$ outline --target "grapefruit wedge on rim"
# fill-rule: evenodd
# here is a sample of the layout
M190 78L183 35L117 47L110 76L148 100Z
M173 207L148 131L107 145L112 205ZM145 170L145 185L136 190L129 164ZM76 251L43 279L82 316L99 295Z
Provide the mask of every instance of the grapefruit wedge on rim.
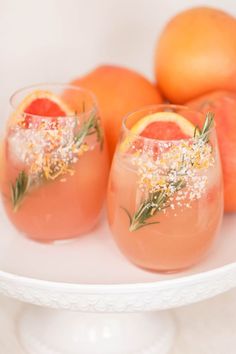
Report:
M146 116L141 119L135 124L130 128L130 134L122 143L120 148L122 152L127 151L131 144L139 137L147 138L162 141L176 140L187 139L193 137L195 130L195 126L185 118L177 113L171 112L158 112Z
M24 123L24 127L28 128L30 123L31 123L34 116L38 116L40 120L40 118L55 118L54 120L59 117L72 116L74 115L74 111L71 110L58 96L54 94L49 91L38 90L33 92L26 96L16 109L10 119L10 124L17 123L19 120Z

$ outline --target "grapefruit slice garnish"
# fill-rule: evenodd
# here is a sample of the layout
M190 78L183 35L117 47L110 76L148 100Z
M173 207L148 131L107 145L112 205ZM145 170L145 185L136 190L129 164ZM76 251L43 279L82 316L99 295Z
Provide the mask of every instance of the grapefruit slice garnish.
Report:
M133 142L134 143L138 136L151 139L159 141L165 141L187 139L194 137L195 126L182 116L176 113L172 112L157 112L144 117L135 124L130 128L130 133L126 139L122 143L120 148L122 152L127 151ZM137 142L137 147L140 147L140 142Z
M48 91L38 90L31 93L27 96L24 99L19 105L16 110L11 117L10 124L16 123L20 120L25 128L28 128L30 124L36 116L40 118L55 118L51 121L55 121L57 117L73 116L74 112L56 95Z

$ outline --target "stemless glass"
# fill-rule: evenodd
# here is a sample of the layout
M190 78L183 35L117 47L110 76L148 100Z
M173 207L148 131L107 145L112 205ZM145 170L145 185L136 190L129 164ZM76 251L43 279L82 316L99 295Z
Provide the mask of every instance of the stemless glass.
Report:
M182 106L164 105L157 105L144 108L128 115L123 122L121 138L116 150L112 165L109 182L107 203L110 228L119 247L126 257L135 264L143 268L160 272L173 272L185 269L195 264L205 255L216 236L222 220L223 204L223 197L222 176L216 134L214 124L205 134L196 128L195 136L172 140L158 140L137 135L132 127L144 117L159 112L170 112L179 114L195 125L202 126L205 118L199 113ZM163 134L168 137L168 130Z
M103 205L108 174L108 162L106 150L103 143L103 134L95 97L91 92L78 87L59 84L52 85L48 84L28 87L16 92L10 99L11 107L13 112L8 121L3 142L2 173L2 191L3 203L8 216L14 226L29 238L43 242L69 239L88 232L97 222ZM45 114L37 115L31 113L32 110L41 110L43 101ZM56 117L54 104L60 103L60 108L56 107ZM34 99L34 103L29 102Z

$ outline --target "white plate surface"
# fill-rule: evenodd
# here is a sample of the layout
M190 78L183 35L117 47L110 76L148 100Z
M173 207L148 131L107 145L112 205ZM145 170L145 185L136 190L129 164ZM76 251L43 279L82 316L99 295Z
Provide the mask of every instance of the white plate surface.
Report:
M94 232L70 242L49 245L33 242L20 235L9 222L1 205L0 214L1 233L0 238L0 293L31 303L56 308L62 308L88 312L118 312L141 311L164 309L176 307L206 299L228 290L236 286L236 215L225 215L219 238L204 261L192 269L185 272L169 275L162 275L142 270L136 267L126 260L116 247L105 221L101 222Z
M162 275L142 270L133 265L127 260L123 256L117 248L113 240L108 227L105 221L101 222L94 232L74 240L66 243L50 244L42 244L31 241L25 238L15 230L6 217L2 204L0 204L0 223L1 227L0 236L0 270L9 273L26 277L50 281L83 284L119 284L146 283L160 281L187 276L220 268L232 263L236 263L236 215L234 214L225 216L219 238L204 261L190 270L172 275Z

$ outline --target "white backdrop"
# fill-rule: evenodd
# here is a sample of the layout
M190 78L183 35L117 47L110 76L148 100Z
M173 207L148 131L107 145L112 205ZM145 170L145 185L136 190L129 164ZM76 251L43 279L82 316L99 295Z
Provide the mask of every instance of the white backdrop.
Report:
M180 10L197 5L205 5L216 6L236 15L236 0L210 0L206 1L192 0L45 0L0 0L0 114L4 114L6 110L9 96L14 90L26 85L47 81L60 82L65 82L88 71L95 66L101 63L114 63L124 65L135 69L153 79L153 52L159 32L168 19Z
M216 6L236 15L236 0L209 1L188 0L17 0L0 0L0 114L2 118L8 108L8 97L15 90L25 85L46 81L65 82L88 71L100 63L111 63L124 65L135 69L153 79L153 53L157 37L165 22L178 11L196 5L205 5ZM183 329L176 345L173 349L173 354L235 354L236 350L235 328L236 324L235 312L236 294L235 290L213 300L177 311L179 315L178 319ZM3 316L10 316L13 302L0 298L0 347L4 348L4 354L17 354L22 353L17 345L13 336L13 324L7 326Z

